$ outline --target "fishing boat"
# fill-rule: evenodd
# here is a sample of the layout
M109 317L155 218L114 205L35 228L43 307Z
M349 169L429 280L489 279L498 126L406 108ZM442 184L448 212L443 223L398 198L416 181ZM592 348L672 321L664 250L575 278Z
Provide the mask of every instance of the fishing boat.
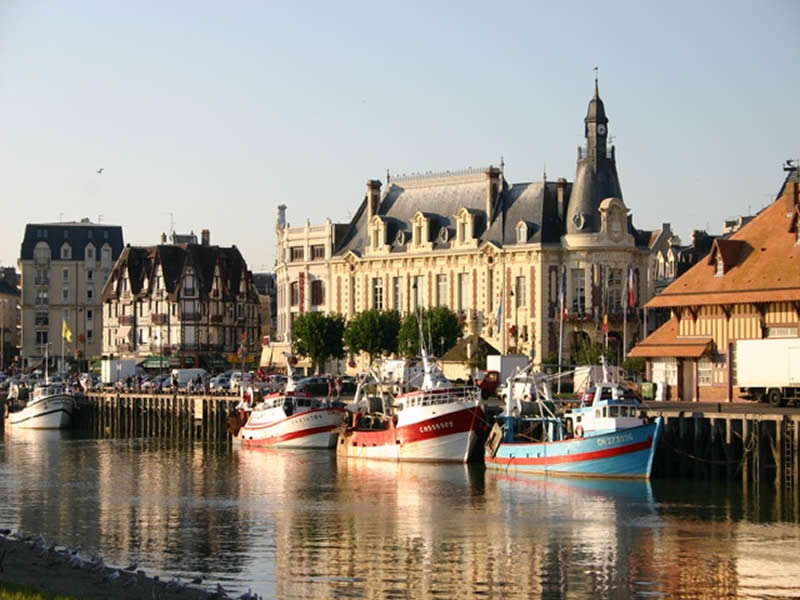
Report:
M362 377L358 384L354 404L356 408L346 429L340 434L336 452L341 457L374 459L388 461L453 462L464 463L481 458L483 441L489 429L482 406L480 390L474 386L454 386L444 375L423 347L422 351L423 377L420 389L404 390L395 395L387 391L387 384L372 370L369 377ZM370 388L374 389L374 396L367 395Z
M240 443L243 447L254 446L284 448L331 448L335 446L338 434L344 423L345 410L343 404L334 399L316 397L297 388L290 355L289 359L288 378L283 391L273 392L255 383L241 388L241 399L235 410L228 416L226 425L236 443Z
M531 379L535 397L527 401L508 393L504 412L498 416L485 445L485 461L487 468L521 472L586 477L633 478L646 479L650 477L655 450L663 428L663 420L660 416L651 421L643 415L638 398L628 393L618 382L604 381L597 384L591 400L582 402L580 406L563 411L558 411L551 395L548 378L533 371L532 365L528 365L523 373ZM516 387L509 385L509 391Z
M25 402L17 402L15 406L11 406L7 416L9 424L17 428L38 429L61 429L69 426L75 407L75 398L69 391L65 383L59 382L50 382L45 378L45 382L34 385L31 395Z

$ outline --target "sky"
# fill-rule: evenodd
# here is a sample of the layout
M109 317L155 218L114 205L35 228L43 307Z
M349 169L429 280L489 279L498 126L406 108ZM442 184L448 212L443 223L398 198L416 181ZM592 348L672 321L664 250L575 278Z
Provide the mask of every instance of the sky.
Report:
M800 1L555 2L327 2L0 0L0 265L16 265L26 224L81 220L122 225L126 244L155 245L162 232L211 230L211 243L238 246L253 272L274 271L276 206L286 204L289 224L348 222L364 198L366 180L395 175L498 165L503 156L507 181L515 183L575 177L577 147L584 142L583 120L594 89L595 66L613 140L624 200L638 228L655 229L668 222L687 244L692 229L720 232L723 220L754 212L773 200L785 175L781 167L788 158L800 158L800 75Z

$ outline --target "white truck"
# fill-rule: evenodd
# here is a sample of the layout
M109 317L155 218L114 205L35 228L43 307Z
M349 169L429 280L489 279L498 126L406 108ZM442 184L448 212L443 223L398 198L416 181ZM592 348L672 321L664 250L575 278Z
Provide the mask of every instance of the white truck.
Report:
M736 341L736 370L735 385L740 388L742 395L761 402L765 401L774 406L782 406L788 402L800 406L800 338L777 338L742 340Z
M487 371L498 371L501 385L505 384L507 379L513 375L517 369L521 370L525 368L530 361L529 357L522 355L487 355Z
M134 376L137 374L136 369L136 361L133 359L110 359L106 358L101 360L101 380L103 384L113 384L120 381L124 381L129 376Z

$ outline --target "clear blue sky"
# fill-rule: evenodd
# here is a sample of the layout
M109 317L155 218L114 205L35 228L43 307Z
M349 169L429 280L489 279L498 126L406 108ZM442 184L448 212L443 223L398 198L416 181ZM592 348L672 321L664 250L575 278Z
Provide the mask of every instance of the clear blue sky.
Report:
M575 178L576 147L583 142L583 120L593 89L593 67L599 67L600 91L609 116L624 198L639 228L655 228L668 221L686 242L693 227L720 231L722 220L759 209L771 200L783 178L782 161L800 157L800 34L800 2L794 0L737 2L350 2L70 1L0 0L0 264L16 264L25 223L89 218L123 226L126 243L154 244L173 218L178 232L210 228L213 243L238 245L253 271L273 270L276 205L287 203L289 223L349 220L363 198L366 180L396 174L496 165L503 154L510 182L540 180L546 164L548 179Z

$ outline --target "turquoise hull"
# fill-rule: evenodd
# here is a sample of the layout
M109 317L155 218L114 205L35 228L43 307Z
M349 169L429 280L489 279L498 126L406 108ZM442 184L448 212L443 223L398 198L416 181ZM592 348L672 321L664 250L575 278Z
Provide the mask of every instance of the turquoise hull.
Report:
M485 460L487 468L518 472L587 477L630 478L649 479L655 452L663 427L663 419L659 416L654 422L639 426L591 437L566 439L552 442L500 442L494 457L487 453Z

